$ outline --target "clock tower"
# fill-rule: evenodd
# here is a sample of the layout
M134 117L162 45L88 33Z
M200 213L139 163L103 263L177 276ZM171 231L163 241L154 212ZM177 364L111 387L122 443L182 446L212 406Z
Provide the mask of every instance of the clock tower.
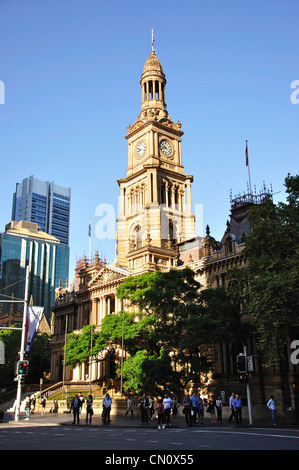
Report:
M128 156L128 165L126 177L118 181L120 189L120 206L119 217L117 221L117 239L118 243L117 264L134 273L157 270L168 270L176 265L176 256L175 243L195 237L195 219L191 209L191 184L193 180L192 175L186 175L182 166L181 145L181 138L183 134L180 122L174 123L168 114L165 98L166 78L161 64L157 57L152 44L151 53L145 63L140 81L141 89L141 110L137 120L134 124L127 127Z

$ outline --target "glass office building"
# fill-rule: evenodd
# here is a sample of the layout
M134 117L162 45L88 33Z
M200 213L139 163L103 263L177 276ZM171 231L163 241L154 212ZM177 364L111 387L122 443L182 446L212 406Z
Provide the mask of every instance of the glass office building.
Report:
M26 266L29 265L29 299L32 298L33 304L44 307L44 314L49 322L51 318L51 308L54 304L55 300L55 288L57 288L60 280L63 286L68 278L69 258L69 247L61 243L57 238L46 233L40 230L37 223L22 221L16 222L14 221L7 225L4 233L0 234L0 289L2 293L8 296L13 296L20 299L24 299L25 276ZM2 309L11 308L8 303L3 305ZM19 308L17 303L14 308Z
M48 181L44 182L36 179L32 176L26 178L20 183L16 183L16 190L13 196L12 219L10 220L17 221L24 220L37 223L41 230L59 239L62 244L69 245L70 208L71 194L71 189L62 187L57 185L53 182Z

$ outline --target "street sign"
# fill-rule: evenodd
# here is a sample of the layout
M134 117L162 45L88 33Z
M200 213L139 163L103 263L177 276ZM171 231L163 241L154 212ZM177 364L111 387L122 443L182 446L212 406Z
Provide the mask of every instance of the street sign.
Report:
M249 372L253 372L254 370L253 357L250 355L248 355L247 358L247 371Z

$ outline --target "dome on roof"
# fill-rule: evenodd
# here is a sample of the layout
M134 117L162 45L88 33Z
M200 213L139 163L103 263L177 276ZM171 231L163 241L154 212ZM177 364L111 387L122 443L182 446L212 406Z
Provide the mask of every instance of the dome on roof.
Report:
M161 64L154 51L151 51L151 52L148 58L145 63L143 70L143 73L154 71L157 71L162 73L163 75L163 69Z

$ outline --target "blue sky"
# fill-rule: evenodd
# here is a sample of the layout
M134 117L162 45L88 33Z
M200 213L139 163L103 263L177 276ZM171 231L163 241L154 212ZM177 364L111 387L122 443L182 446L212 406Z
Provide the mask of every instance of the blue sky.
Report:
M141 103L140 77L151 46L151 29L154 28L156 53L167 77L166 100L170 117L183 123L182 155L185 172L194 175L192 190L193 204L203 206L203 221L198 224L198 235L203 235L202 228L209 224L212 236L221 240L230 211L230 189L234 195L247 190L248 174L245 162L245 139L248 143L252 187L259 192L265 184L273 187L274 201L285 200L284 179L288 173L298 174L299 134L299 104L291 103L291 83L299 78L298 46L299 42L298 14L299 0L276 1L210 0L185 1L167 0L144 2L136 1L54 0L50 2L38 0L0 0L0 80L5 86L5 103L0 105L0 153L1 157L0 214L0 232L11 219L12 196L17 182L33 174L35 178L72 188L71 225L70 241L71 251L70 276L72 281L76 259L89 251L88 224L92 218L92 253L96 250L111 263L115 255L115 240L98 240L94 229L101 218L95 215L99 204L113 204L116 218L119 192L117 180L126 176L127 154L126 127L137 120Z

